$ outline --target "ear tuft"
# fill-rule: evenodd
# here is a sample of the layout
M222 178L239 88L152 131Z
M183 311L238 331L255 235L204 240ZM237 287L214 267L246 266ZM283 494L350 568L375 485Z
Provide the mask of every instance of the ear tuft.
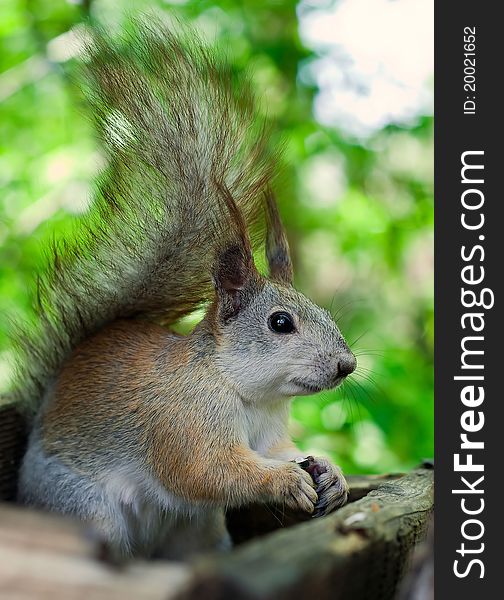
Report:
M246 294L246 289L250 287L258 275L253 261L252 250L245 221L241 212L228 189L224 184L216 184L220 198L226 207L229 216L230 232L230 239L222 245L220 250L217 254L213 277L216 290L218 295L219 309L224 320L235 316L243 305Z
M271 190L269 188L265 194L265 206L267 230L266 241L266 253L271 279L290 285L293 279L293 270L286 233L282 223L275 198Z

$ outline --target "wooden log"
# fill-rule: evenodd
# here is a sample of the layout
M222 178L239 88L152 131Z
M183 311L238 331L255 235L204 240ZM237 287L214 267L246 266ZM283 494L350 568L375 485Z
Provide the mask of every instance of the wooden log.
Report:
M261 504L252 505L230 510L227 514L227 526L235 545L241 544L254 538L283 528L290 527L299 523L311 520L311 516L304 512L295 511L291 509ZM351 503L362 498L385 482L398 479L405 474L387 474L383 475L355 475L346 476L350 488L349 501Z
M418 544L415 548L411 567L401 585L396 600L434 600L434 570L435 566L434 555L434 519L432 518L428 527L428 534L425 540Z
M203 560L195 566L194 578L180 598L186 600L201 598L208 600L246 599L281 600L296 598L316 598L320 600L390 600L394 597L398 583L408 563L411 551L418 539L424 534L428 520L433 508L433 471L429 469L418 469L399 479L382 483L365 497L344 507L331 515L282 530L242 545L229 555Z
M6 504L0 506L0 598L9 600L171 600L189 580L190 572L189 567L174 563L148 563L136 561L119 569L96 559L96 541L80 524L56 515L50 515Z
M236 540L243 543L226 555L209 555L188 565L160 561L149 563L135 561L119 569L96 559L103 555L103 547L78 524L56 515L44 514L13 505L0 505L0 598L24 600L54 598L96 600L121 598L194 600L202 598L210 600L278 600L309 597L324 600L392 600L415 543L422 536L433 507L433 472L431 468L421 468L406 475L362 476L349 478L352 502L335 513L320 519L307 519L306 515L283 514L273 507L250 507L229 515L231 529ZM0 406L0 500L14 499L18 467L25 445L26 432L23 420L11 403ZM262 522L256 518L261 512L269 518ZM307 521L288 528L301 519Z
M255 539L224 555L207 555L189 566L161 561L150 563L134 561L118 569L96 558L101 555L97 539L84 532L81 525L59 516L40 513L12 505L0 505L0 597L12 599L72 599L101 600L105 598L175 598L179 600L225 600L265 600L309 597L318 599L391 600L415 542L423 533L432 508L433 472L422 468L396 480L382 483L365 497L324 518L314 520Z

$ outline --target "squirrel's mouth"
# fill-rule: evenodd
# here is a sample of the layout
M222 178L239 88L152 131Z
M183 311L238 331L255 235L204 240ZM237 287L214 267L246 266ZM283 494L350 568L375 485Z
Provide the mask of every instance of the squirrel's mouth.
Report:
M309 393L316 393L322 391L323 388L320 385L309 382L303 381L299 379L293 379L291 382L295 385L303 390L304 390Z
M337 378L332 380L328 385L323 385L316 383L302 380L297 378L290 381L295 385L306 393L308 394L313 393L317 393L326 389L331 389L335 388L340 385L345 378L345 376L338 376Z

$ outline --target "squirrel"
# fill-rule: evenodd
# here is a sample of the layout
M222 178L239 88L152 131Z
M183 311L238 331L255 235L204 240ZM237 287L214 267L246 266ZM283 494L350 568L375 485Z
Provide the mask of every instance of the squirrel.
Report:
M16 333L18 353L16 395L32 416L28 445L20 470L18 498L24 504L77 517L95 528L119 555L185 557L201 551L230 548L231 542L225 523L225 509L256 502L277 504L321 515L345 504L349 490L340 469L324 457L313 459L318 484L294 461L302 454L289 437L287 426L291 398L334 388L356 369L356 360L330 314L294 289L288 242L271 187L277 160L268 142L271 132L259 116L249 80L235 75L228 63L194 34L140 18L127 32L117 36L91 25L84 35L83 88L107 156L107 165L99 177L89 211L77 218L71 234L53 242L50 264L38 277L35 324ZM187 336L173 332L173 324L203 305L204 317ZM269 272L261 275L253 259L260 239Z

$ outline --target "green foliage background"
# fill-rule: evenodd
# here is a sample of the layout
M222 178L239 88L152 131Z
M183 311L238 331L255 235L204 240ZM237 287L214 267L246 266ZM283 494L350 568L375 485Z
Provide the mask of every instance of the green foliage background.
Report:
M364 143L349 139L336 130L316 123L311 110L316 89L299 83L299 67L314 58L314 53L303 47L299 39L295 1L234 0L158 2L135 2L134 7L156 6L167 12L173 10L222 42L237 69L250 68L269 118L275 119L287 142L286 156L277 190L295 259L298 287L319 303L331 309L358 356L359 372L342 389L294 401L292 433L306 452L332 454L347 472L375 472L407 469L433 454L433 323L432 244L433 233L432 118L423 118L409 128L386 127ZM3 320L10 314L30 315L29 285L52 233L64 232L74 213L83 210L100 160L93 134L74 87L70 84L62 35L92 12L94 17L118 21L126 2L109 0L75 3L62 0L26 0L0 4L0 250L0 314ZM319 164L342 164L346 183L343 193L325 202L312 201L311 192ZM10 351L4 328L0 328L0 390L8 387Z

